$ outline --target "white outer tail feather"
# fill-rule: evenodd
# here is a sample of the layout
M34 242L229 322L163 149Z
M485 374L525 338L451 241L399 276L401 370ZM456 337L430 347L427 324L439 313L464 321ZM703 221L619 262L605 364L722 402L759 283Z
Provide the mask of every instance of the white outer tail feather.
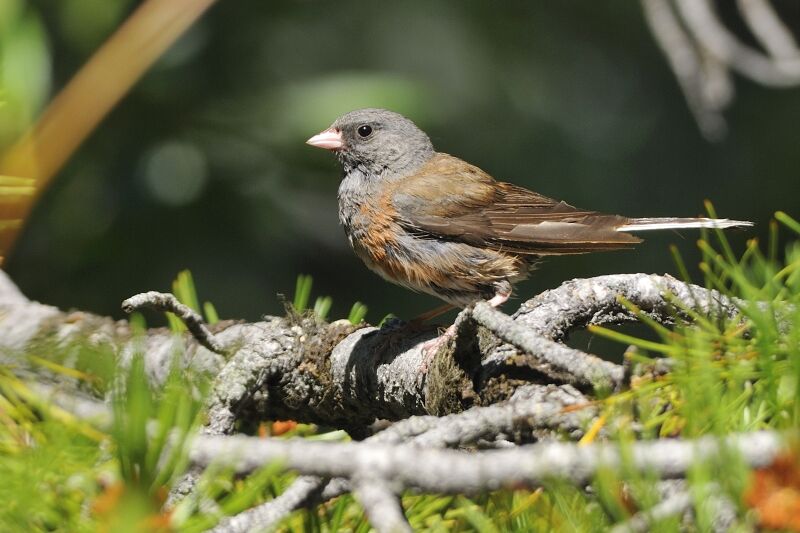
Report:
M753 226L753 222L724 219L695 218L639 218L630 220L627 224L617 227L615 231L622 232L632 232L656 230L681 229L700 229L704 228L713 229L724 229L734 227L748 227Z

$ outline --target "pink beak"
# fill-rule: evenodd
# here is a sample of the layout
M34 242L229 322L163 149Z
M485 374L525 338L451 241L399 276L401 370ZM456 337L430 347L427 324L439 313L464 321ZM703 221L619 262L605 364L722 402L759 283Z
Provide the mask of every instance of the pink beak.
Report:
M338 129L333 128L329 128L307 140L306 143L312 146L332 150L337 150L343 148L344 144L341 133Z

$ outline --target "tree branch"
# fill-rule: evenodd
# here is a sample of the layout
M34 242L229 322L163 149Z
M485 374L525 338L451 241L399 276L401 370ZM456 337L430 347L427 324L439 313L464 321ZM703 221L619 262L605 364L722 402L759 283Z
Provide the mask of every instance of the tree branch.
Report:
M771 58L741 43L719 20L709 0L675 0L678 10L697 41L703 48L733 69L757 82L767 86L780 87L796 86L800 81L800 56L785 58Z
M301 477L284 495L220 524L222 528L267 527L299 506L350 491L354 477L368 483L360 488L366 506L389 505L385 488L371 489L373 482L401 479L401 487L440 491L480 490L520 482L536 485L543 476L562 474L573 480L589 478L599 459L619 460L612 448L531 448L494 450L465 454L432 448L506 446L564 434L576 439L596 413L590 398L567 384L576 383L591 391L593 385L616 386L622 381L622 368L561 344L571 331L593 324L625 323L637 318L618 302L621 295L657 321L669 324L680 318L682 306L703 314L736 316L737 304L712 291L682 283L670 277L631 274L570 281L527 302L511 317L480 304L460 315L455 345L438 355L427 375L418 371L424 358L420 345L436 333L414 330L396 322L382 329L354 326L345 320L327 324L311 316L268 317L259 323L224 322L213 327L214 346L225 347L231 356L225 361L192 336L177 340L185 345L185 362L217 375L208 406L208 420L194 452L198 467L230 447L254 445L248 440L230 436L238 419L285 418L343 428L359 438L369 437L364 443L292 443L307 458L323 452L316 465L288 463L314 476ZM164 379L172 361L176 336L155 329L134 340L128 324L84 313L67 313L29 301L0 273L0 347L5 358L46 346L86 343L107 348L101 353L126 361L133 352L144 352L149 376L155 383ZM266 457L285 459L286 450L254 448L250 468ZM196 470L174 488L171 502L192 490L200 470ZM402 421L370 438L370 426L377 419ZM341 458L345 467L349 460L367 461L354 471L330 469ZM211 330L192 328L201 341ZM543 377L564 385L536 385ZM396 472L400 464L413 465L408 473ZM31 326L19 327L22 318L31 317ZM302 447L306 445L325 445L324 451ZM521 359L530 371L515 367ZM591 460L583 449L599 454ZM507 371L514 379L501 379Z
M200 315L187 305L180 303L173 294L151 291L133 296L123 301L121 305L123 311L129 314L142 308L150 308L164 312L171 312L181 319L196 340L204 347L218 354L224 354L225 350L223 346L208 329Z
M472 493L509 487L538 487L548 479L558 478L581 484L589 482L599 467L617 469L623 465L622 444L598 443L586 445L556 442L527 445L511 449L482 451L471 454L450 450L425 449L416 446L361 442L328 443L296 439L282 440L240 436L201 437L194 440L190 454L193 464L206 466L212 463L234 469L240 473L248 473L275 461L301 473L325 477L351 477L369 471L374 478L394 481L402 488L443 493ZM776 432L754 432L732 435L723 439L708 437L692 440L665 440L636 442L626 445L624 455L632 468L666 478L682 477L695 462L709 460L719 456L723 448L740 454L744 462L752 467L764 467L771 463L782 448L782 438Z
M411 532L412 530L404 514L398 497L388 481L381 479L375 479L371 476L358 476L353 480L354 488L354 495L362 505L369 520L377 531L385 533L396 533Z
M482 403L493 403L511 397L516 386L547 376L551 382L587 385L598 378L612 384L620 383L621 368L560 344L570 332L590 324L624 323L637 320L616 298L622 296L662 323L671 323L682 315L672 301L703 314L736 315L736 304L715 292L682 283L668 276L629 274L570 281L529 301L512 317L478 305L471 315L486 328L472 332L466 317L454 353L441 353L427 375L418 372L424 358L420 344L435 335L434 331L420 332L397 324L382 329L352 326L346 320L328 324L311 317L267 317L264 321L252 323L223 322L214 326L214 341L232 353L227 361L189 336L180 339L162 329L149 330L142 339L134 339L128 323L80 312L66 312L25 299L4 274L0 273L0 354L21 369L25 364L17 354L80 344L93 346L101 357L115 357L125 363L134 352L145 353L147 373L155 383L167 377L177 341L185 347L185 364L217 376L209 406L208 434L230 434L236 420L246 417L270 417L317 423L363 433L375 419L400 420L416 415L456 413ZM492 381L505 372L512 372L516 381ZM520 359L534 369L526 376L517 365ZM498 343L498 336L519 346Z
M322 486L321 480L314 476L301 476L281 494L270 501L234 516L225 518L218 523L210 532L215 533L243 533L270 529L291 513L317 498Z
M659 46L667 59L703 135L711 141L720 140L725 134L727 127L721 112L733 99L734 90L730 77L730 70L736 71L760 84L770 87L794 87L800 85L800 52L789 29L783 23L767 0L737 0L737 5L744 21L767 52L766 54L741 42L720 20L710 0L641 0L645 18Z
M491 331L500 339L510 343L523 352L571 377L570 383L591 385L595 388L616 389L621 385L625 370L620 366L550 340L543 336L516 322L508 316L495 309L485 302L480 302L473 308L472 315L477 322Z
M415 416L398 422L386 429L370 437L365 441L386 444L406 443L426 448L459 447L477 443L481 439L511 438L516 434L529 432L538 438L552 437L555 432L565 433L572 439L579 439L583 434L583 430L597 414L597 409L589 404L589 400L575 389L567 385L559 387L554 385L527 385L517 389L510 401L504 404L473 408L465 412L441 417L429 416ZM350 481L344 478L329 479L316 476L301 476L286 491L290 496L288 500L280 496L240 515L242 524L257 524L258 528L266 528L276 525L282 518L301 507L327 500L351 491ZM302 498L291 496L298 493L310 495ZM231 526L231 532L247 530ZM583 406L583 408L569 411L567 407Z
M788 60L800 58L800 52L791 33L777 15L767 0L737 0L737 5L739 10L750 29L770 55L779 60Z
M668 497L648 510L637 513L625 522L617 525L611 530L611 533L645 533L650 530L652 524L670 517L682 515L692 507L692 499L690 494L686 491L680 491Z
M682 27L668 0L641 0L645 18L656 41L666 58L683 92L688 106L704 136L711 141L723 138L727 130L726 122L721 112L731 99L733 94L732 84L726 69L709 70L709 64L705 63L700 51L695 47L691 38ZM710 84L710 80L715 80L716 84Z

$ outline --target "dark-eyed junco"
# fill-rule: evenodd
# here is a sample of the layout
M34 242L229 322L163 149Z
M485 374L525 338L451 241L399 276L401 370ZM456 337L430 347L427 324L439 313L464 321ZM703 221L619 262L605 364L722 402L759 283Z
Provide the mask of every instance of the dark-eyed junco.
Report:
M752 222L702 218L630 218L580 209L512 184L496 181L483 170L448 154L436 152L428 136L411 121L398 113L381 109L360 109L341 116L327 129L309 139L308 144L333 151L343 166L344 174L339 190L339 217L353 249L369 268L391 282L433 295L459 308L482 299L497 307L511 296L513 283L526 277L530 269L542 256L584 253L628 248L640 242L631 232L665 229L750 227Z

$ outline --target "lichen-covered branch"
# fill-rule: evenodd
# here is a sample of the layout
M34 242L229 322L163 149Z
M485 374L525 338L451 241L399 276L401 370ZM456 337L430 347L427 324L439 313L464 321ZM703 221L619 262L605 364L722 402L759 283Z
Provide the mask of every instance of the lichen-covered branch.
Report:
M400 421L368 438L366 442L389 444L405 443L426 448L462 447L479 444L483 438L489 442L501 439L525 441L528 435L538 438L551 438L559 433L576 440L583 436L583 430L597 414L597 410L583 394L568 385L527 385L517 389L509 401L502 404L471 408L463 412L442 417L428 416L416 416ZM258 528L272 527L281 519L300 507L327 500L351 491L350 479L344 478L331 479L315 476L300 476L284 494L251 510L246 511L220 524L218 532L232 533L242 531L237 524L257 524ZM299 493L313 496L301 497L292 496ZM292 502L296 507L287 506L287 501Z
M684 317L683 308L707 315L737 316L737 304L718 294L665 276L629 274L570 281L525 303L512 317L480 303L459 315L456 341L438 356L427 373L419 371L425 358L420 345L436 333L408 327L398 320L381 329L339 321L328 324L309 314L267 318L256 323L226 322L207 329L198 316L182 313L172 300L160 306L175 311L194 324L193 335L180 338L162 330L152 330L135 339L127 323L76 311L69 313L27 300L0 272L0 353L7 361L38 347L68 347L77 342L105 348L99 352L124 362L135 352L145 353L148 376L157 383L165 378L177 343L184 345L185 362L215 375L215 383L207 408L207 422L192 451L196 469L172 490L170 503L191 491L201 470L210 460L245 461L237 466L244 472L277 458L304 474L285 493L267 503L221 522L217 531L241 531L272 526L296 508L354 491L376 527L387 530L408 528L395 495L407 488L444 492L468 492L514 485L536 485L553 474L581 483L590 478L599 464L619 465L619 449L602 443L582 448L549 441L558 434L576 440L597 414L591 394L597 386L618 388L623 382L622 368L562 344L571 332L591 324L619 324L637 319L620 301L620 296L657 321L668 324ZM232 435L237 420L285 418L343 428L362 443L260 441ZM699 441L690 453L681 441L637 445L636 466L655 470L666 476L681 475L697 453L711 455L718 442ZM755 440L767 456L777 444L773 434L745 435L734 443L754 465L760 460L751 445ZM376 420L397 421L376 434ZM441 448L469 448L473 453L448 451ZM75 411L93 403L71 404ZM229 357L226 361L218 354L223 346ZM534 447L514 445L540 440ZM502 379L513 366L513 379Z
M610 533L645 533L650 530L652 524L669 517L680 516L692 507L692 498L688 491L681 491L671 495L648 510L637 513L624 523L619 524L612 529Z
M683 282L669 275L623 274L571 280L554 289L546 291L523 303L513 317L516 322L528 329L553 340L562 341L573 331L592 325L619 324L639 321L620 301L620 297L634 305L646 315L660 323L673 324L676 318L688 318L681 313L681 308L690 309L704 316L725 316L733 318L740 312L736 302L716 291Z
M212 529L210 533L245 533L251 531L269 530L291 513L317 498L324 482L315 476L301 476L280 495L266 503L253 508L234 516L228 517L222 520Z
M362 505L371 524L379 533L397 533L412 532L411 528L406 519L400 504L399 498L388 480L374 477L365 472L365 475L355 476L353 483L353 494Z
M134 339L128 323L81 312L66 312L25 299L5 275L0 273L0 357L20 364L15 355L81 343L103 348L99 353L125 361L135 352L145 353L148 375L156 382L164 379L171 365L176 343L184 345L186 363L217 377L208 408L208 434L230 434L235 421L244 417L269 417L317 423L346 429L356 436L368 437L370 424L376 419L401 420L417 415L457 413L471 407L508 399L525 379L523 368L530 368L530 381L541 381L542 374L555 383L575 383L590 390L596 381L618 385L622 368L561 344L569 332L589 325L636 321L636 317L617 301L619 295L632 302L653 318L667 324L681 314L671 301L703 313L736 314L736 305L715 292L679 282L672 277L638 274L606 276L584 280L573 280L524 303L512 318L480 305L463 319L454 352L441 352L427 374L419 372L424 359L420 344L435 335L435 330L421 331L397 323L381 329L352 325L343 320L328 324L310 316L269 317L255 323L226 322L213 326L213 338L231 354L227 361L190 336L179 338L162 329L149 330L142 339ZM509 367L514 367L515 382L496 381ZM513 346L499 340L513 340ZM474 319L483 325L477 330Z
M500 339L511 344L523 353L529 355L545 364L558 369L564 375L570 377L570 383L591 385L596 388L614 389L620 386L625 373L621 366L603 360L598 357L585 353L549 339L524 324L519 323L484 302L479 302L472 311L472 316L477 322L491 331Z
M530 337L537 335L560 343L566 340L571 332L582 329L589 325L602 325L631 323L640 320L621 303L620 298L636 306L643 314L662 324L673 324L676 320L689 319L682 310L690 309L702 315L735 317L740 313L736 302L715 291L682 282L669 275L621 274L570 280L555 289L546 291L523 303L512 317L515 329ZM545 357L523 352L512 343L495 346L482 361L483 371L482 379L487 380L498 373L504 373L506 367L528 366L553 380L581 385L591 384L594 376L606 374L616 384L621 375L622 368L616 369L608 363L595 364L595 359L587 354L565 347L558 349L568 355L553 358L553 351L546 350ZM536 343L543 347L543 341L535 339Z
M138 294L123 301L121 307L128 314L143 308L151 308L160 311L173 313L182 320L193 336L202 346L218 354L224 354L225 348L215 337L205 324L202 317L187 305L183 304L172 294L150 291L145 293Z
M352 477L367 471L375 479L391 480L403 488L442 493L472 493L509 487L538 487L548 479L558 478L581 484L590 481L600 467L617 469L623 465L623 455L633 468L666 478L682 477L695 462L711 460L720 456L722 448L739 454L744 462L752 467L764 467L770 464L782 449L782 437L776 432L755 432L732 435L726 438L706 437L693 440L672 439L631 443L623 452L621 443L596 443L584 445L568 442L552 442L527 445L509 449L481 451L469 454L458 451L422 448L411 445L394 445L366 442L319 442L300 439L266 439L242 436L216 437L197 437L189 456L196 465L218 464L232 468L241 473L251 472L267 464L278 462L301 473L325 477Z

